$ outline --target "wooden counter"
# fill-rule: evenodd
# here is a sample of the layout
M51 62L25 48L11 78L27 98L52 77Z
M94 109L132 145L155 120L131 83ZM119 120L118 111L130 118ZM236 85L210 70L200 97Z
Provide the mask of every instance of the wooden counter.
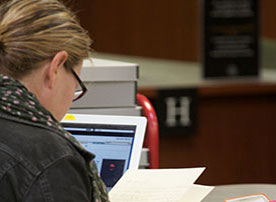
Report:
M169 61L155 61L138 58L124 58L113 56L113 59L139 63L141 76L139 82L138 91L151 99L154 103L158 97L158 90L166 88L181 88L194 87L198 88L198 128L194 134L165 134L160 137L160 168L190 167L207 166L206 170L200 178L198 183L212 185L238 183L276 183L276 103L276 77L274 72L263 70L260 79L242 79L226 81L219 80L205 81L200 78L200 74L199 65L194 64ZM100 56L111 59L111 55L99 55Z
M276 84L263 84L256 82L257 83L220 86L204 87L199 87L198 126L196 133L191 135L183 134L168 134L160 137L160 167L166 168L175 167L183 167L206 166L207 170L200 178L199 182L203 184L252 183L276 183L276 153L275 149L276 137ZM153 91L141 90L140 92L150 97L157 93L159 90Z

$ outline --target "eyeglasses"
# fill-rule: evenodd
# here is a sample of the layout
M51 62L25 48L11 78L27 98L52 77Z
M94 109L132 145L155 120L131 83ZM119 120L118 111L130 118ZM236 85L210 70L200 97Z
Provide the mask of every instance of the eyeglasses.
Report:
M71 71L78 82L79 84L75 92L73 99L73 101L75 101L79 99L87 92L87 88L86 87L79 77L76 73L71 67L70 69Z

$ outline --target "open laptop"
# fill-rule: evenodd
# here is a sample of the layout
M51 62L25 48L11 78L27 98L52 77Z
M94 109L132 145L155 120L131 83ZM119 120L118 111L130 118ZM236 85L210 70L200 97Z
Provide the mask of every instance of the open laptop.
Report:
M67 114L62 121L63 127L73 135L81 144L85 148L92 153L96 155L95 160L98 170L102 179L106 185L108 190L110 190L124 173L128 169L138 169L146 125L146 117L130 116L113 116L99 115L77 114Z

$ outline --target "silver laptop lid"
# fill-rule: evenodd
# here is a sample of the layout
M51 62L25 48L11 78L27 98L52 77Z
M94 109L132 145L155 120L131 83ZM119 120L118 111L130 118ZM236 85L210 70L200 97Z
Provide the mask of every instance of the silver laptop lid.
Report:
M82 145L86 149L90 152L96 155L95 161L101 177L109 190L111 189L124 173L128 169L136 169L138 168L146 126L146 120L144 117L128 116L113 116L78 114L67 114L62 121L64 128L72 134Z

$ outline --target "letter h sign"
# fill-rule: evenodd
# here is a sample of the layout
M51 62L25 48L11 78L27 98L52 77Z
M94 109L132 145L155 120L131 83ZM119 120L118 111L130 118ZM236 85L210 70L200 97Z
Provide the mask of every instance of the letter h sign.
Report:
M190 115L190 111L191 97L186 96L183 96L179 97L167 97L165 101L166 103L166 107L167 111L166 116L166 120L165 124L169 127L175 127L179 125L180 126L186 127L190 125L191 124ZM177 119L177 116L179 116L179 119Z
M197 126L197 110L198 106L197 105L198 101L197 90L196 88L186 88L184 89L178 89L162 90L158 91L158 96L157 105L156 109L159 122L160 134L174 133L189 134L194 132Z

